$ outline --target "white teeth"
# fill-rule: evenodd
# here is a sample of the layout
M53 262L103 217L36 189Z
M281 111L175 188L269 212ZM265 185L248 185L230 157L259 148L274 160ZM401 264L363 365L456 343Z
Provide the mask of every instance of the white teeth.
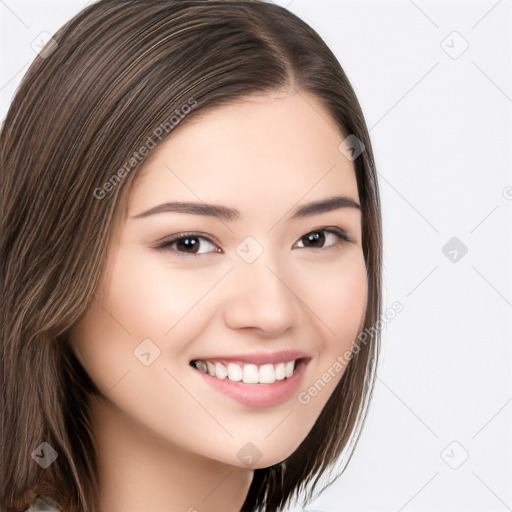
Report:
M204 360L196 360L195 364L198 369L220 379L226 379L236 382L242 381L248 384L271 384L277 381L283 380L292 376L295 368L295 361L283 362L276 364L265 364L258 366L254 364L244 364L242 365L230 362L226 364Z
M243 368L243 382L253 384L258 383L259 379L259 375L258 368L256 365L252 364L245 364Z
M237 382L242 380L243 374L241 367L238 365L233 363L229 363L228 366L228 379Z
M207 373L213 376L215 376L215 365L213 362L209 361L207 361Z
M208 370L208 366L206 362L202 361L197 361L196 365L198 369L202 370L203 372L207 372Z
M280 363L276 365L275 366L275 376L276 380L283 380L285 377L285 363Z
M215 366L215 376L220 379L222 379L226 378L228 374L225 366L221 363L216 361Z
M262 365L259 369L259 382L262 383L269 384L275 382L276 378L275 375L274 366L271 364L264 364L266 365Z

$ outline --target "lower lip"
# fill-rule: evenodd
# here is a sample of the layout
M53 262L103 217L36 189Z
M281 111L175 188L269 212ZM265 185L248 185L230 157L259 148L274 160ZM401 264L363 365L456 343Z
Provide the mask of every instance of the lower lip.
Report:
M236 382L226 379L221 379L212 376L200 370L194 368L212 388L226 395L244 405L251 407L268 407L278 405L288 401L298 389L303 379L304 372L309 360L301 360L298 364L292 376L280 381L276 381L271 384L247 384L240 381Z

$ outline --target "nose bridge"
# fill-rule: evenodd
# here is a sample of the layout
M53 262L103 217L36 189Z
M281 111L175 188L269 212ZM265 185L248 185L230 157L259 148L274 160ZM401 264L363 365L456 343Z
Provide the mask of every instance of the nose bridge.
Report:
M276 335L297 324L300 320L300 309L297 298L294 294L283 273L275 260L268 251L266 251L250 263L241 258L236 261L232 275L233 285L230 300L225 312L226 322L233 328L251 327L263 331L268 335Z

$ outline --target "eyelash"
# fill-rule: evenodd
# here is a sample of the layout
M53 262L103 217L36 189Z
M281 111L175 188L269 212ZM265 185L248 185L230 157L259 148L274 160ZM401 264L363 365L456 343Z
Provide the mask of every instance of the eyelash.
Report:
M188 238L194 238L204 240L213 245L218 245L210 237L202 233L194 232L184 232L169 237L156 244L152 247L159 251L171 250L171 246L175 243ZM338 228L332 228L324 227L310 231L298 239L296 243L309 235L319 232L334 234L341 242L351 243L352 241L345 232ZM204 253L188 253L183 251L173 250L175 252L181 257L196 257L206 254L217 253L221 251L216 251ZM300 249L316 249L325 250L333 246L334 244L327 247L321 247L317 248L313 247L300 247Z

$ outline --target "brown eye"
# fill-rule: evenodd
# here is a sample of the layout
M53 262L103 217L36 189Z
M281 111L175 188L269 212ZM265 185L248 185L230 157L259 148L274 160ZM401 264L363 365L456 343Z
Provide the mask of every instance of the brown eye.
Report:
M299 239L298 243L303 243L299 248L318 248L323 249L335 245L337 241L343 241L348 242L350 241L347 235L342 231L338 229L318 229L308 233Z
M184 237L175 241L177 250L182 252L195 253L199 250L200 244L198 237Z
M324 231L316 231L308 234L303 237L302 238L305 247L323 247L326 238Z
M210 240L206 237L195 234L179 234L166 239L155 247L156 249L161 250L176 252L183 254L198 255L206 253L221 252L219 248Z

